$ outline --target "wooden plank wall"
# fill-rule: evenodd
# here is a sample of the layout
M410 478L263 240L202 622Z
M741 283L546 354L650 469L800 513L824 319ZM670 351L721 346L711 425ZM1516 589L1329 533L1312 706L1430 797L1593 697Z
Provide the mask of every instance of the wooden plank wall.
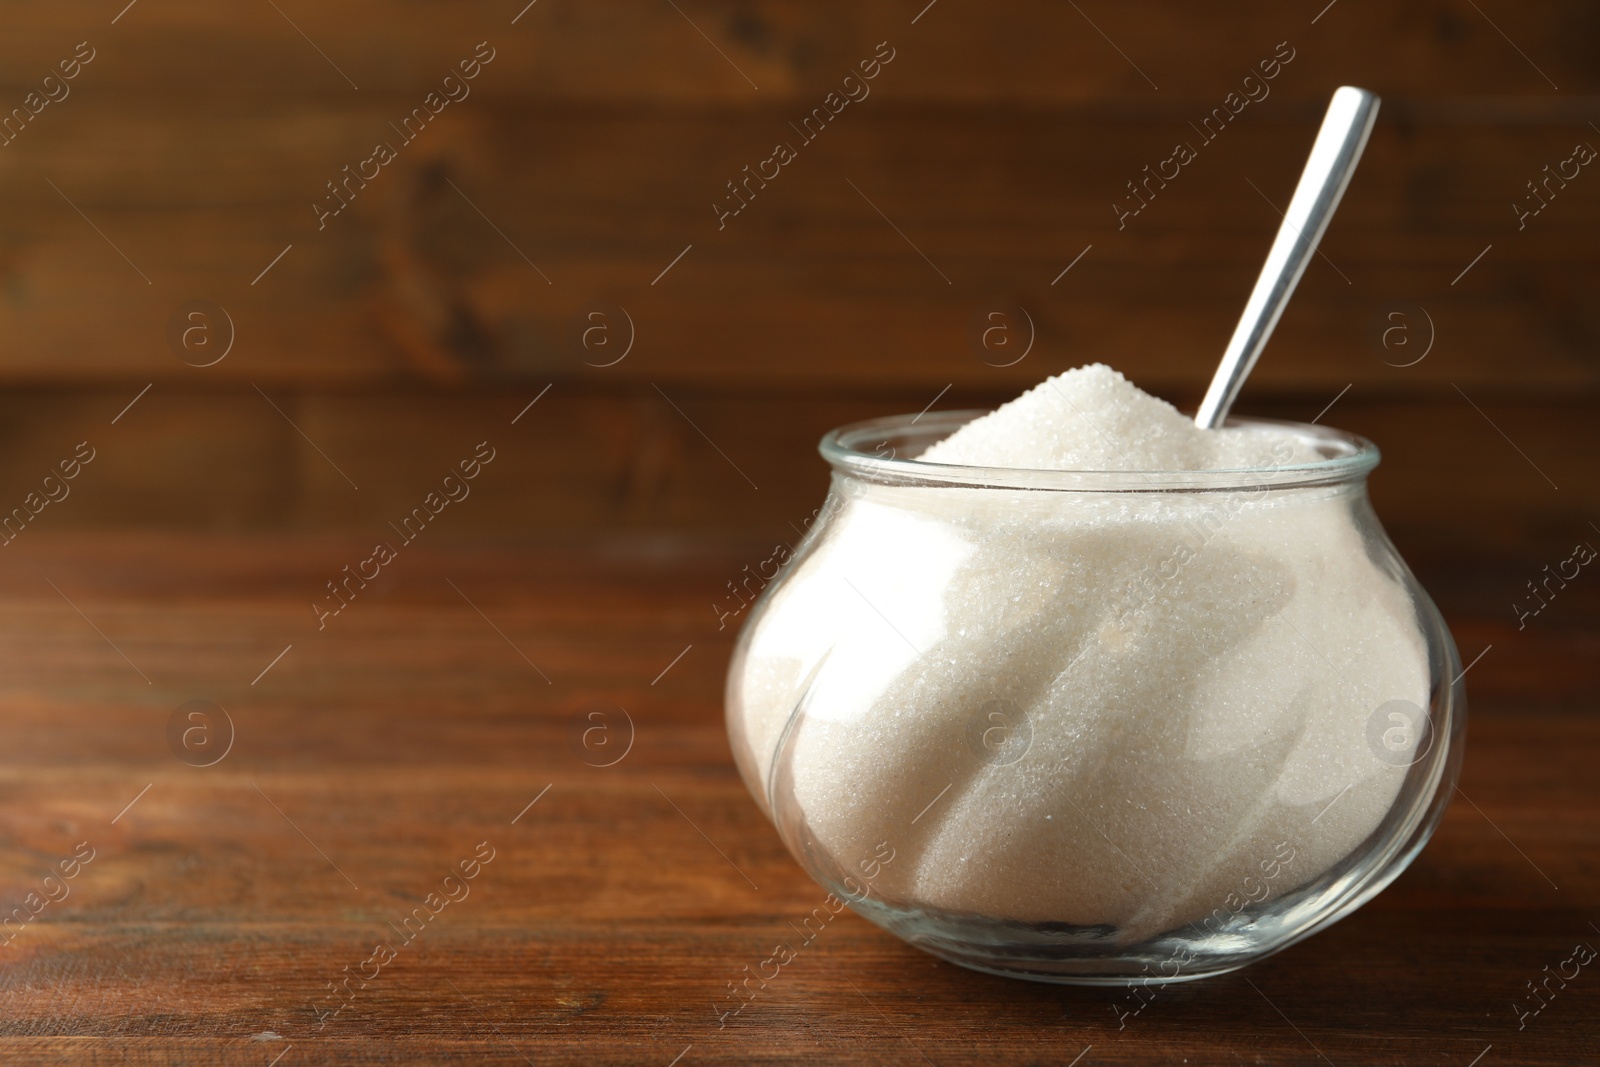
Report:
M220 5L193 0L88 0L17 8L0 38L0 110L15 107L0 158L0 506L18 502L82 439L98 457L32 528L381 531L484 438L506 454L450 519L447 536L599 536L616 529L699 536L765 536L809 515L826 481L814 439L841 421L925 406L988 406L1061 369L1099 358L1181 405L1197 401L1271 239L1331 89L1358 83L1386 100L1364 164L1238 410L1308 420L1339 395L1326 421L1370 434L1387 450L1374 492L1401 545L1468 552L1568 546L1595 519L1600 168L1571 161L1578 145L1600 146L1600 7L1578 0L1529 5L1459 0L1172 3L768 2L377 2ZM1195 155L1134 214L1128 188L1181 144ZM727 183L766 164L780 142L794 153L734 216ZM410 141L395 129L432 93L454 94ZM812 141L794 127L847 89L854 96ZM1211 141L1196 127L1230 102L1241 110ZM377 175L326 195L348 165ZM983 347L983 326L999 322L1011 347ZM1577 175L1528 191L1548 167ZM175 343L174 322L207 327ZM464 59L475 78L446 83Z

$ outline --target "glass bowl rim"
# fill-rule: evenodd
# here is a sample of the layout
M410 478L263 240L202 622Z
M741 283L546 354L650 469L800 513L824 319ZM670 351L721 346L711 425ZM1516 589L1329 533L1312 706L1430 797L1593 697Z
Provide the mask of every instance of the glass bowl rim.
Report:
M1373 442L1356 434L1317 425L1283 420L1229 417L1228 427L1260 427L1287 430L1329 453L1328 458L1310 463L1199 471L1054 470L942 464L899 458L897 442L942 431L939 439L987 412L976 408L880 417L839 426L822 437L817 450L834 470L883 485L1090 492L1203 492L1302 488L1360 482L1380 462L1380 452ZM890 456L880 454L884 445L892 447Z

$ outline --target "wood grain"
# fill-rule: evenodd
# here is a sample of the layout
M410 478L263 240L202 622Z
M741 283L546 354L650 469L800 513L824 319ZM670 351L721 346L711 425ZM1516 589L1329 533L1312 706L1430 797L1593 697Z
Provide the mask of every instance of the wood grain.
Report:
M896 412L992 406L1010 398L1002 389L865 389L845 397L796 389L785 395L716 390L669 377L637 389L610 385L603 370L588 369L589 380L437 391L409 388L342 392L176 388L160 382L119 417L146 383L131 382L122 392L15 388L0 398L0 514L10 513L81 440L99 450L63 502L48 505L16 542L87 530L338 531L366 547L409 513L454 465L486 439L501 455L473 484L471 497L442 514L427 538L605 538L620 530L718 542L791 538L822 500L829 472L814 448L823 433L845 423ZM1405 554L1449 552L1474 567L1498 555L1563 550L1589 526L1600 491L1592 430L1594 404L1581 391L1561 400L1468 382L1441 395L1361 385L1265 395L1252 381L1239 403L1239 413L1304 421L1315 419L1371 437L1385 455L1370 483L1377 511ZM1039 354L1024 361L1040 377L1066 368L1068 362ZM1198 378L1173 400L1193 406L1204 383ZM1408 370L1383 368L1400 383Z
M1427 0L1391 5L1019 5L993 12L953 3L608 5L360 4L224 12L194 0L104 10L87 2L28 8L0 41L0 89L18 101L81 40L96 57L0 154L0 443L0 494L16 502L75 441L106 442L98 467L28 535L114 528L373 533L405 511L459 448L490 436L510 441L518 476L484 483L440 536L594 537L619 528L675 536L772 538L815 507L825 475L812 446L833 425L891 411L997 404L1051 372L1103 359L1175 403L1194 403L1258 268L1331 86L1352 81L1380 91L1386 103L1361 171L1244 397L1240 411L1306 420L1349 387L1326 418L1376 438L1388 457L1373 486L1381 513L1403 548L1533 552L1593 519L1600 304L1595 301L1600 182L1585 170L1521 228L1511 203L1591 130L1600 77L1592 52L1593 5L1566 0L1523 13ZM721 229L712 202L885 39L896 53L858 100ZM483 39L496 57L324 230L310 205ZM1111 204L1286 39L1295 56L1227 130L1120 229ZM192 300L215 301L232 325L206 320L226 358L202 368L169 337L176 314ZM510 435L510 418L548 385L552 390ZM1000 314L1006 346L982 343Z
M592 308L624 307L638 343L607 379L634 387L664 375L769 393L795 387L1032 383L1035 369L977 345L990 312L1007 311L1018 342L1074 363L1106 358L1157 388L1188 381L1225 343L1314 133L1314 116L1271 122L1245 116L1119 231L1113 203L1135 204L1124 184L1195 136L1183 119L1128 123L1080 113L930 114L886 104L874 112L848 113L721 230L712 205L729 196L724 184L792 134L783 110L750 115L441 115L436 140L417 142L319 233L312 208L328 181L386 126L383 110L326 109L253 131L226 114L203 121L130 109L85 132L16 159L7 192L16 209L5 267L19 298L0 310L13 350L0 372L10 382L125 380L268 382L326 388L392 383L572 377L612 357L580 344ZM1557 120L1529 125L1381 124L1361 172L1259 371L1267 389L1388 382L1379 355L1401 364L1422 350L1382 351L1374 326L1395 299L1426 308L1439 354L1412 367L1411 386L1508 381L1506 351L1519 352L1518 385L1593 391L1600 319L1591 298L1600 196L1577 180L1520 232L1511 204L1542 166L1563 160L1587 127ZM237 349L212 368L186 367L168 343L168 321L192 299L215 300L231 315ZM261 145L292 136L317 142L267 168L244 165ZM214 154L190 160L190 141L208 144Z
M632 389L664 375L757 391L1034 382L1032 366L987 367L973 347L974 324L997 307L1023 306L1034 317L1039 348L1073 362L1106 357L1157 388L1185 383L1223 342L1275 227L1330 87L1344 80L1369 85L1387 100L1364 167L1283 325L1260 383L1278 389L1386 382L1367 335L1389 301L1412 300L1434 317L1442 356L1419 363L1404 387L1446 391L1455 380L1595 393L1597 182L1581 176L1520 231L1511 202L1591 130L1600 70L1579 43L1596 27L1592 7L1568 1L1492 23L1484 13L1433 2L1296 12L1257 2L1220 12L1143 2L1103 11L1031 3L997 14L936 5L912 26L908 5L628 4L597 10L535 4L513 28L502 4L409 5L401 18L375 0L328 11L221 13L193 1L132 9L112 27L84 3L28 12L0 48L0 64L17 99L84 34L98 42L97 58L4 151L1 327L10 340L0 382L93 385L115 380L265 382L324 389L582 375L581 325L597 301L623 306L636 320L640 345L609 379ZM311 205L484 36L498 41L496 59L323 230ZM744 211L720 230L712 205L741 174L887 36L897 57ZM1287 36L1296 55L1255 102L1120 231L1111 205L1202 118ZM221 303L237 325L237 352L203 373L181 364L166 341L168 319L194 298ZM695 248L659 285L651 282L688 245Z
M214 5L197 0L78 0L9 10L0 40L0 118L86 40L96 55L0 152L0 515L84 441L97 456L0 554L0 647L7 741L0 782L0 907L16 907L82 841L96 856L1 954L0 1060L45 1064L602 1063L1567 1064L1593 1055L1600 984L1586 973L1521 1030L1510 1005L1600 923L1595 661L1600 652L1600 585L1576 583L1521 630L1511 603L1600 519L1593 418L1600 393L1600 179L1586 169L1521 229L1511 203L1580 139L1600 145L1596 7L1581 0L1197 5L727 0ZM1245 972L1168 990L1120 1030L1110 992L1015 983L953 969L847 914L733 1025L719 1028L711 1003L821 898L738 783L721 727L722 680L733 636L712 608L730 578L804 525L827 485L815 440L835 425L892 412L996 405L1050 373L1100 358L1177 404L1196 402L1278 222L1329 91L1349 82L1386 99L1361 171L1238 410L1342 426L1381 444L1373 503L1470 658L1471 735L1461 792L1430 847L1390 890L1331 930ZM451 509L322 631L310 604L484 440L498 456ZM471 890L320 1031L318 998L482 841L497 850ZM722 228L711 203L884 40L896 51L870 88ZM1227 130L1121 229L1111 204L1285 40L1296 56ZM311 203L485 39L496 58L323 229ZM197 699L228 709L234 745L214 767L186 766L166 736L174 711ZM205 323L229 355L207 368L168 336L180 307L202 299L226 310ZM574 738L620 708L633 718L632 748L610 769L585 764ZM583 344L597 310L612 348ZM995 312L1010 348L981 344Z
M1238 974L1165 990L1119 1031L1112 990L1049 988L972 974L932 960L848 913L726 1029L710 1008L724 984L821 899L741 788L722 736L720 696L731 631L717 632L701 602L759 545L722 552L637 540L579 549L498 544L407 549L382 586L319 634L297 596L349 557L346 540L63 535L15 545L0 582L9 608L0 622L9 742L0 799L0 901L17 902L81 840L97 855L8 949L0 1052L39 1063L339 1063L635 1063L936 1062L1129 1064L1152 1062L1465 1062L1551 1064L1580 1060L1596 1041L1596 987L1578 979L1520 1032L1510 1004L1576 941L1589 940L1600 879L1594 833L1600 800L1590 768L1600 752L1592 687L1584 680L1597 643L1600 598L1577 588L1520 634L1500 612L1469 609L1477 594L1448 561L1414 560L1444 606L1466 654L1494 646L1470 671L1471 733L1462 790L1433 843L1390 890L1328 932ZM496 851L470 890L319 1031L318 996L483 840ZM232 750L211 768L180 764L163 735L171 711L192 698L225 706L237 730ZM633 717L633 747L613 768L585 766L572 736L588 711L622 707ZM293 649L253 683L286 643Z

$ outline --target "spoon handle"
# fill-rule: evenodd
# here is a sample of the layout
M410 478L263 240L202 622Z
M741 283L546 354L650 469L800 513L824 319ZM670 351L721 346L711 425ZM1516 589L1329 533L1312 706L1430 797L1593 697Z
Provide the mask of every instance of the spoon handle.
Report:
M1260 274L1195 419L1198 426L1211 429L1220 426L1261 353L1317 247L1359 161L1381 102L1373 93L1347 86L1336 89L1283 221Z

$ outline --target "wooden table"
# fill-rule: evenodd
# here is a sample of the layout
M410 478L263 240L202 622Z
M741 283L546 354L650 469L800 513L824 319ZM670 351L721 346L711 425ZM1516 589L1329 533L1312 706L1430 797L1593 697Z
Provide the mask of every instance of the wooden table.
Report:
M737 779L723 734L721 688L733 630L717 631L709 603L758 548L644 540L565 547L412 545L320 633L308 605L343 566L363 558L359 540L188 539L55 534L9 545L0 582L8 757L0 787L0 904L39 910L4 947L0 1060L43 1064L630 1063L1126 1064L1135 1063L1531 1064L1593 1062L1600 1053L1600 975L1586 968L1520 1028L1513 1006L1580 941L1599 946L1600 723L1588 674L1599 644L1592 593L1577 591L1520 634L1481 570L1458 563L1425 569L1468 658L1493 645L1469 675L1473 717L1462 788L1431 845L1390 890L1336 927L1244 972L1167 989L1118 1029L1119 990L1036 985L970 973L924 955L851 914L842 915L744 1012L720 1029L712 1003L824 896L792 861ZM457 895L407 942L393 929L432 892ZM216 712L167 731L176 711L196 699L227 709L233 740ZM329 986L358 971L374 977L335 999ZM75 877L45 882L64 860ZM375 963L375 943L400 945Z

